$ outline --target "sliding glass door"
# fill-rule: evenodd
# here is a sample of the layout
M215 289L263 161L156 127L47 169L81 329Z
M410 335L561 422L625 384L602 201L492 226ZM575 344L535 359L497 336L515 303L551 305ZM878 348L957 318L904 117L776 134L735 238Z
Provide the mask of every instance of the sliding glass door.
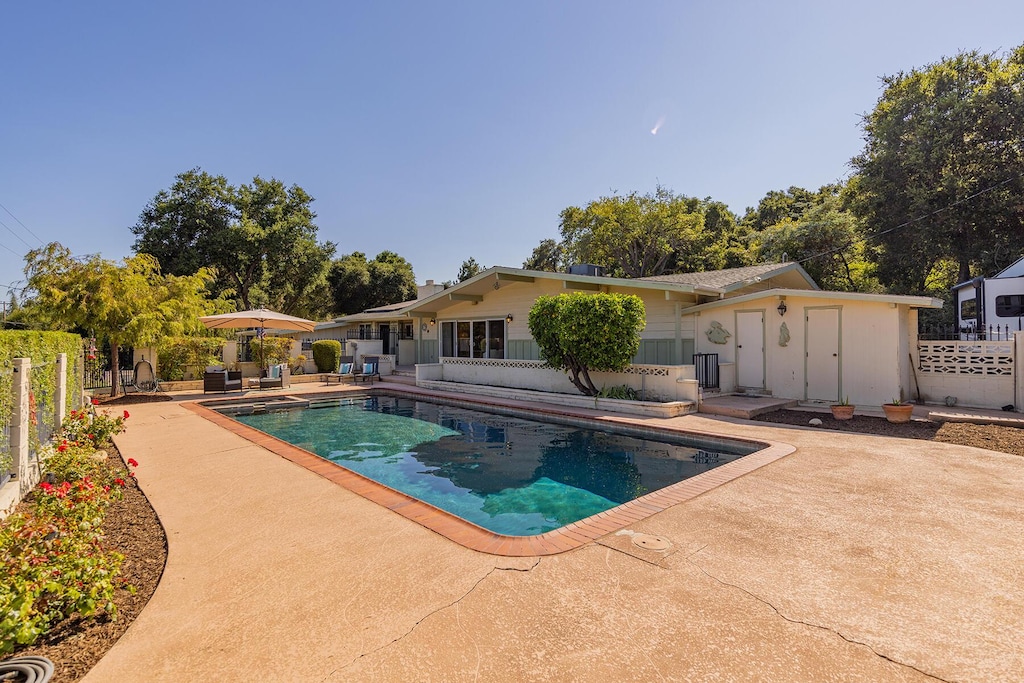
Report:
M441 356L446 357L475 358L505 358L505 349L506 323L504 319L497 320L447 321L441 323Z

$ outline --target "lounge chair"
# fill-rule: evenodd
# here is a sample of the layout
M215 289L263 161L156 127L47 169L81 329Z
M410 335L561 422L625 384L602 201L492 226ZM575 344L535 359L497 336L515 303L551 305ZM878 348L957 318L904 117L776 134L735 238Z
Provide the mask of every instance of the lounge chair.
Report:
M353 379L355 367L352 356L341 356L338 371L333 373L323 373L323 379L327 385L336 382L340 384L347 380Z
M375 356L363 356L363 364L359 371L353 374L354 382L365 381L372 384L374 378L380 379L379 368L379 357Z
M260 389L269 388L285 388L290 386L290 368L287 363L286 364L273 365L261 372L260 383Z
M242 373L238 371L217 370L208 367L204 374L204 393L213 392L242 391Z

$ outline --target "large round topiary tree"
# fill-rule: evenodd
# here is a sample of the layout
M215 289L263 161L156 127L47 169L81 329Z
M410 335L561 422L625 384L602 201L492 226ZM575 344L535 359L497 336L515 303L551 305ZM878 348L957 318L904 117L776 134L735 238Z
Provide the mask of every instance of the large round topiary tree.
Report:
M585 395L592 396L599 393L590 378L589 371L619 372L628 367L639 349L640 333L646 325L643 301L635 295L574 293L539 297L529 313L529 328L540 348L542 357L548 365L569 373L571 382Z

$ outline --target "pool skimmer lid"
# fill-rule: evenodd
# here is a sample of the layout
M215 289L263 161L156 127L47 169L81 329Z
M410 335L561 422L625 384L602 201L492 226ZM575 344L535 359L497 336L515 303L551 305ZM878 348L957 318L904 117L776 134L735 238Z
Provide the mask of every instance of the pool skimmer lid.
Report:
M635 534L631 539L633 544L644 549L659 551L667 550L671 545L666 539L656 536L645 534Z
M668 550L672 544L666 539L661 537L648 534L640 533L627 529L623 529L616 533L616 535L623 535L630 536L632 543L636 546L647 550L660 551Z

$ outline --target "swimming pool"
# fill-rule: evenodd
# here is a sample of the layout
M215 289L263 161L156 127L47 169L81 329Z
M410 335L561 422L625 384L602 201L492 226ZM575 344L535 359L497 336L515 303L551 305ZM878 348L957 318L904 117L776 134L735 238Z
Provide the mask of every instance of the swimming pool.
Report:
M407 397L378 394L314 402L310 408L284 409L255 414L235 414L239 410L223 409L240 422L295 445L396 490L447 511L495 533L514 536L540 535L737 459L761 448L751 443L718 439L706 442L683 437L652 440L629 434L496 413Z

